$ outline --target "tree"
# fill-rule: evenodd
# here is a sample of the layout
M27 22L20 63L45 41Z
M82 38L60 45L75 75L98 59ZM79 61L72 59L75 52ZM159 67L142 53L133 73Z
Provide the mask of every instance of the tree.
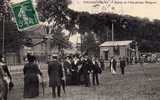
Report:
M160 49L158 41L160 42L160 21L155 19L152 23L149 19L145 18L142 19L142 18L123 15L113 14L106 13L92 14L85 12L78 12L68 9L67 6L68 3L64 0L39 0L38 2L38 6L37 8L41 17L42 22L47 20L49 23L53 18L55 21L55 26L62 26L70 31L71 34L77 33L74 31L77 31L83 35L86 32L90 34L92 31L96 34L99 39L100 43L110 40L111 36L111 24L113 20L115 20L114 27L114 32L115 40L134 40L138 42L140 52L141 51L160 51ZM150 46L147 46L149 42ZM77 24L78 28L75 27ZM56 33L56 32L57 31L53 32Z
M67 26L70 19L68 15L68 11L66 10L68 10L67 5L68 5L68 1L64 0L38 0L37 3L37 10L40 17L40 20L46 23L46 34L52 34L53 38L52 40L51 47L53 47L57 45L63 45L65 42L67 45L68 41L65 38L65 34L63 32L64 28L65 30Z
M11 19L11 17L12 17L10 12L11 12L8 5L8 1L6 0L2 0L2 2L0 2L0 30L3 30L3 26L4 28L4 37L5 35L4 39L5 49L5 53L8 52L18 52L21 46L22 44L23 46L24 33L18 31L16 25ZM3 31L0 31L0 51L2 54L2 43L3 39L2 36L3 38L2 34L3 36Z
M96 42L93 31L92 33L85 33L85 35L83 43L84 44L83 47L83 52L86 52L91 55L96 55L96 57L99 52L98 48L98 44Z

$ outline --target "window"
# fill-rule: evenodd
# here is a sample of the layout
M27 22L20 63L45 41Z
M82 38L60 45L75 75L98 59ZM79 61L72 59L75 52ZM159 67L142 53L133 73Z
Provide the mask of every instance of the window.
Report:
M104 51L104 59L107 60L108 60L108 55L109 51L107 50L108 51Z
M113 51L115 55L120 55L120 49L118 45L113 47Z

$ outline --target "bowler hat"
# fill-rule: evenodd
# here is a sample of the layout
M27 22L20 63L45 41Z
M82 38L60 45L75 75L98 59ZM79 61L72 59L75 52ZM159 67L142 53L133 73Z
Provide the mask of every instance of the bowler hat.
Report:
M58 55L56 54L52 54L52 58L55 59L57 59Z

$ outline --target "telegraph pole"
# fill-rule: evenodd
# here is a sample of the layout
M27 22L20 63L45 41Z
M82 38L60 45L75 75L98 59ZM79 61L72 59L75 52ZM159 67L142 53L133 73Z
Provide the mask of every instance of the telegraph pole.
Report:
M114 41L114 22L112 20L112 41Z
M3 21L2 28L3 26L2 31L2 55L4 58L5 48L5 15L3 15L2 20Z
M3 57L4 57L5 49L5 14L4 13L0 13L0 16L2 24L2 39L1 37L2 41L2 46L1 44L2 48L1 46L2 50L1 48L2 52L1 52ZM0 7L1 7L1 6L0 5Z
M114 41L114 21L116 20L112 19L112 41ZM110 8L112 9L111 13L113 14L114 7Z

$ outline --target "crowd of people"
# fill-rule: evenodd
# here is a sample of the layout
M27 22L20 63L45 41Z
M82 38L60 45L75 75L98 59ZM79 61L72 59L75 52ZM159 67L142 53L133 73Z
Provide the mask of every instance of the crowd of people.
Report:
M111 72L111 73L116 74L116 70L119 62L120 71L121 69L121 74L124 75L125 73L125 68L127 64L127 61L125 57L119 57L119 59L117 60L113 57L111 57L110 62L110 66L109 64Z
M75 56L67 56L65 59L63 64L65 72L66 80L67 85L74 85L85 84L86 88L88 85L89 87L91 83L90 82L90 75L92 75L92 81L93 85L97 84L98 86L99 84L98 74L101 73L102 69L101 65L99 61L96 57L88 57L88 55L85 55L81 57L77 55L73 55ZM94 82L96 81L97 83Z
M100 75L104 66L96 57L90 57L87 55L80 56L80 55L72 55L67 56L63 59L59 58L60 57L56 54L53 54L47 63L48 65L48 71L49 83L49 87L51 87L52 91L52 96L55 97L60 97L61 95L61 86L63 90L65 93L65 89L66 85L83 85L87 87L89 87L92 85L98 85L100 84L99 79L99 73ZM24 98L28 98L37 97L39 94L39 77L43 77L42 73L39 68L38 66L39 65L35 63L36 59L37 58L33 55L28 55L27 57L28 61L24 66L23 72L24 74Z
M99 79L99 74L101 74L104 69L105 65L104 66L104 61L95 57L96 56L89 56L86 54L82 56L78 55L79 54L65 56L63 59L58 56L57 54L53 54L49 60L47 62L48 67L49 87L51 87L52 91L52 95L55 99L55 97L60 97L61 95L61 87L65 93L66 90L65 89L67 85L81 85L86 87L90 87L91 85L95 86L100 84ZM32 55L33 54L28 54L26 58L27 58L27 62L24 65L23 71L24 77L24 90L23 97L26 98L33 98L39 96L39 93L40 77L43 81L43 75L40 68L39 67L38 63L36 63L37 59L36 56ZM4 74L6 77L7 75L9 79L8 80L4 78L3 78L5 82L7 88L13 88L14 84L13 84L11 75L5 62L3 59L4 58L1 58L0 69L1 72L3 70L5 74ZM110 60L110 71L114 74L116 74L117 61L113 56ZM119 60L120 66L119 66L121 70L121 74L124 75L126 63L126 59L124 57L120 57ZM6 91L4 97L5 99L3 100L7 100L7 93L9 91ZM3 77L3 74L0 74L0 76L2 76Z

